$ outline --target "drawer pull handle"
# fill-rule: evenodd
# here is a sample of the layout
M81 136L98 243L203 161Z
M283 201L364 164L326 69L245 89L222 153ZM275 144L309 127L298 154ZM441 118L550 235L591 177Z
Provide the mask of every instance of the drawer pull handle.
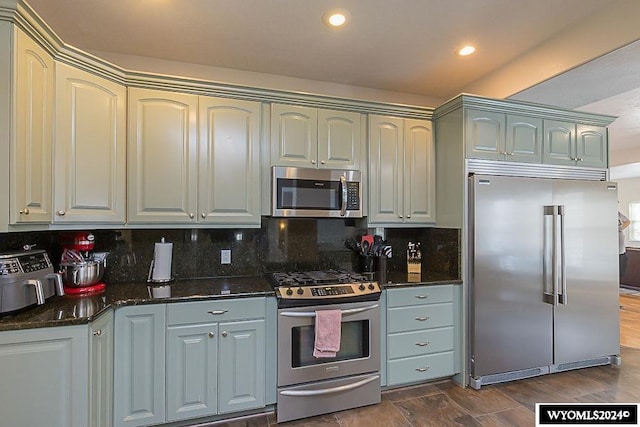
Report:
M424 299L428 298L428 295L416 295L415 298L420 299Z
M427 367L421 368L416 368L416 371L420 372L424 372L429 371L427 370L431 367L428 366Z
M417 342L416 345L422 347L427 346L431 343L429 342Z
M425 316L427 317L416 317L415 319L418 321L425 321L429 319L429 316Z
M212 315L220 315L224 314L228 312L228 310L211 310L207 312Z

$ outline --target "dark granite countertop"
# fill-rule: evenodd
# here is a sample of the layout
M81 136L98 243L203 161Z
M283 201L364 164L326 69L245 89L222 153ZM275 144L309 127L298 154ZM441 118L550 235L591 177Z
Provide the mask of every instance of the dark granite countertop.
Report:
M207 278L172 281L166 284L132 283L109 284L104 291L98 294L82 296L69 295L51 297L42 305L29 308L17 313L0 316L0 331L72 325L89 323L106 310L123 306L232 298L244 298L276 295L266 278L258 276L239 276L237 277ZM387 283L383 284L384 288L390 288L420 285L458 284L463 281L432 273L422 274L419 279L402 272L389 272L387 276Z

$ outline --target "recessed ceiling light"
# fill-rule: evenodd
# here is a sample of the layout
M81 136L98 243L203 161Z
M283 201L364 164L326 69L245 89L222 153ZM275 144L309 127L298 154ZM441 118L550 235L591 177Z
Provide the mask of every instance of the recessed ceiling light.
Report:
M475 52L476 48L470 45L467 45L458 50L458 54L461 56L466 56L470 55Z
M348 23L349 19L349 13L345 10L339 9L335 9L329 11L324 14L323 19L324 23L331 28L339 28L344 27Z

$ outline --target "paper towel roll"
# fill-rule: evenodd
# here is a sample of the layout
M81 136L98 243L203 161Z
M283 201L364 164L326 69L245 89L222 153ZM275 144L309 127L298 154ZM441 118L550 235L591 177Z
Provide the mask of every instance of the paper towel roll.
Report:
M172 259L172 253L173 243L166 243L163 237L159 243L155 243L153 268L151 280L155 282L168 281L172 279L171 273Z

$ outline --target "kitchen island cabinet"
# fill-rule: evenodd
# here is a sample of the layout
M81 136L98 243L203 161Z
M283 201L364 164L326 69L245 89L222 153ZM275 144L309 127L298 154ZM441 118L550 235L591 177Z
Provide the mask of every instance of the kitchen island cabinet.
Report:
M0 424L8 426L87 427L88 423L89 403L87 393L89 381L88 377L89 343L86 325L71 326L0 332L0 377L3 385L0 389Z
M274 103L271 107L271 164L277 166L291 166L302 167L356 170L360 170L361 142L361 121L359 113L280 104Z
M435 223L435 161L431 121L419 120L373 115L369 116L369 208L368 225L378 227L389 227L427 225Z

